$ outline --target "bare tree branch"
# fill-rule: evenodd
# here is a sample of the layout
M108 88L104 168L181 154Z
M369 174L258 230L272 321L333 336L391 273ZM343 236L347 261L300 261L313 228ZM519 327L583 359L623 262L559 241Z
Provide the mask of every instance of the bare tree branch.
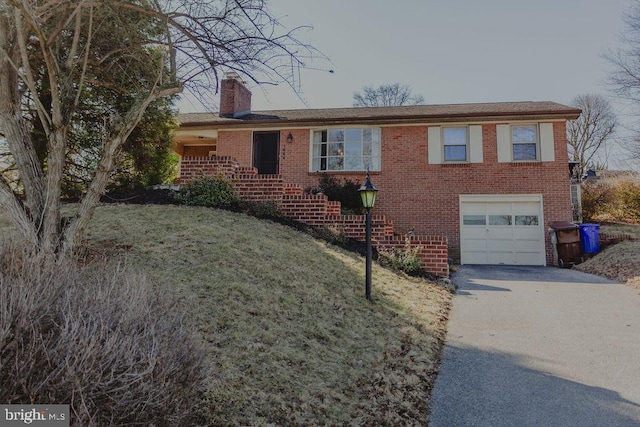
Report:
M398 82L393 84L383 84L377 87L369 86L365 86L362 92L354 92L353 97L353 105L359 107L382 107L424 104L425 100L422 95L414 94L411 88L407 85L402 85Z
M567 125L567 140L569 148L569 153L572 160L579 163L573 171L582 177L586 170L594 161L596 156L604 154L604 159L599 159L605 163L607 154L605 144L613 136L617 126L617 119L608 100L601 95L593 94L578 95L572 102L572 106L582 109L582 113L577 120L569 121Z
M635 114L640 113L640 2L634 1L624 17L625 28L620 37L622 47L608 51L602 56L609 61L612 66L612 71L608 77L607 83L611 92L620 98L630 101L630 105L636 109ZM635 135L626 139L621 145L632 160L640 160L640 132L639 123L635 123L630 126L631 130Z
M264 0L153 0L149 1L49 0L42 2L27 0L8 0L0 7L0 132L5 138L23 187L13 188L5 179L0 184L0 203L27 239L44 251L54 253L60 248L70 250L78 243L114 168L118 153L153 101L179 94L185 87L198 88L204 84L217 90L220 72L235 71L256 83L287 84L296 89L299 82L296 71L317 52L295 38L295 30L285 30L269 12ZM61 186L77 151L70 139L87 117L103 117L102 146L94 139L96 158L82 164L95 166L88 174L92 178L75 217L61 229L60 212ZM95 108L94 114L86 114L87 108ZM86 93L94 104L87 104Z

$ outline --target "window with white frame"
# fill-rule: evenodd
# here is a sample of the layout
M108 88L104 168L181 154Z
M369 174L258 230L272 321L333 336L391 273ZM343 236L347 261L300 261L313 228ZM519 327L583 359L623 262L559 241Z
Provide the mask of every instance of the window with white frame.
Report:
M444 150L444 161L449 162L464 162L468 161L468 132L466 126L460 126L456 127L442 127L442 138Z
M313 171L364 171L368 169L375 171L380 171L381 143L381 133L379 128L332 128L313 131L311 169Z
M539 160L538 137L538 130L536 124L530 124L528 125L515 125L511 126L512 158L512 160L516 161Z

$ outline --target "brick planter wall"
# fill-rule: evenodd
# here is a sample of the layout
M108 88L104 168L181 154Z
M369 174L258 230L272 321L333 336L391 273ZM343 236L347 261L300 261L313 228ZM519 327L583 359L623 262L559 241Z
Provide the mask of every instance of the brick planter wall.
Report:
M235 176L239 166L238 162L234 159L230 157L210 156L212 157L183 157L180 162L180 167L179 176L177 180L178 185L192 180L207 176L207 177L219 175L229 177Z
M231 180L237 193L242 199L259 202L274 201L286 217L317 227L329 227L336 228L348 237L363 241L365 240L365 215L341 215L340 202L330 201L322 194L312 195L304 194L301 186L285 182L282 175L258 175L254 168L241 167L238 161L231 157L210 156L212 157L187 157L182 159L178 183L185 183L203 176L223 175ZM428 272L441 276L449 276L448 259L448 242L446 237L417 235L408 237L411 246L420 246L421 265ZM393 221L383 215L372 215L372 244L381 249L404 248L407 240L394 235Z
M615 244L620 243L624 241L632 241L639 240L628 234L620 233L616 234L606 233L599 233L599 241L600 251L602 251L608 247Z
M332 220L332 224L345 234L348 237L362 241L366 241L366 235L365 224L366 220L365 215L341 215ZM379 246L394 237L392 221L384 216L380 215L372 215L372 245Z
M405 238L394 238L378 244L378 249L389 250L406 248L407 242L412 246L419 246L420 250L419 255L422 261L421 265L423 269L434 274L442 276L448 276L449 272L448 265L448 243L446 237L436 236L408 236Z

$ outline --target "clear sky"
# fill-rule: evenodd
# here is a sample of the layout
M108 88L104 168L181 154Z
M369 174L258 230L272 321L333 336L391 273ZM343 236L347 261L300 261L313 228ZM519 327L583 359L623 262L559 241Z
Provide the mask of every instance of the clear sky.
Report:
M452 103L542 100L569 103L574 96L588 92L605 92L602 82L606 76L607 62L599 56L608 48L616 46L618 36L623 29L622 16L632 0L315 0L269 0L268 5L273 14L287 27L310 25L313 29L299 33L302 39L309 42L328 57L331 62L317 61L310 66L322 69L302 71L302 97L310 108L343 107L352 105L352 93L365 85L399 82L410 86L430 103ZM287 87L252 88L254 110L304 108L305 104Z
M633 0L268 0L269 10L287 27L309 25L314 28L300 33L301 39L311 44L328 57L329 61L316 61L301 73L302 88L301 99L287 86L269 87L251 86L254 110L304 108L351 107L353 93L364 86L398 82L409 86L430 104L513 101L536 101L547 100L568 104L578 94L597 92L608 96L604 83L609 66L601 54L618 45L618 38L624 28L622 17ZM201 111L204 107L187 102L181 102L181 111Z

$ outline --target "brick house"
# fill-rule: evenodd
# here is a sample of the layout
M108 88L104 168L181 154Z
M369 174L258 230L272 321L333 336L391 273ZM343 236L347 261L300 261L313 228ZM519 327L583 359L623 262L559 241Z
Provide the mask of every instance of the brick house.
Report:
M391 221L396 235L444 236L448 252L447 256L460 263L542 265L553 264L553 252L547 229L552 221L570 221L572 216L565 121L578 118L580 110L552 102L521 102L364 108L306 109L255 112L251 110L251 93L237 78L229 77L222 81L220 113L180 114L180 127L175 138L175 150L181 157L180 181L194 178L194 169L206 172L208 164L231 159L243 170L252 169L260 177L278 177L285 186L295 184L301 188L317 185L320 174L327 173L363 183L367 167L379 192L374 213Z

